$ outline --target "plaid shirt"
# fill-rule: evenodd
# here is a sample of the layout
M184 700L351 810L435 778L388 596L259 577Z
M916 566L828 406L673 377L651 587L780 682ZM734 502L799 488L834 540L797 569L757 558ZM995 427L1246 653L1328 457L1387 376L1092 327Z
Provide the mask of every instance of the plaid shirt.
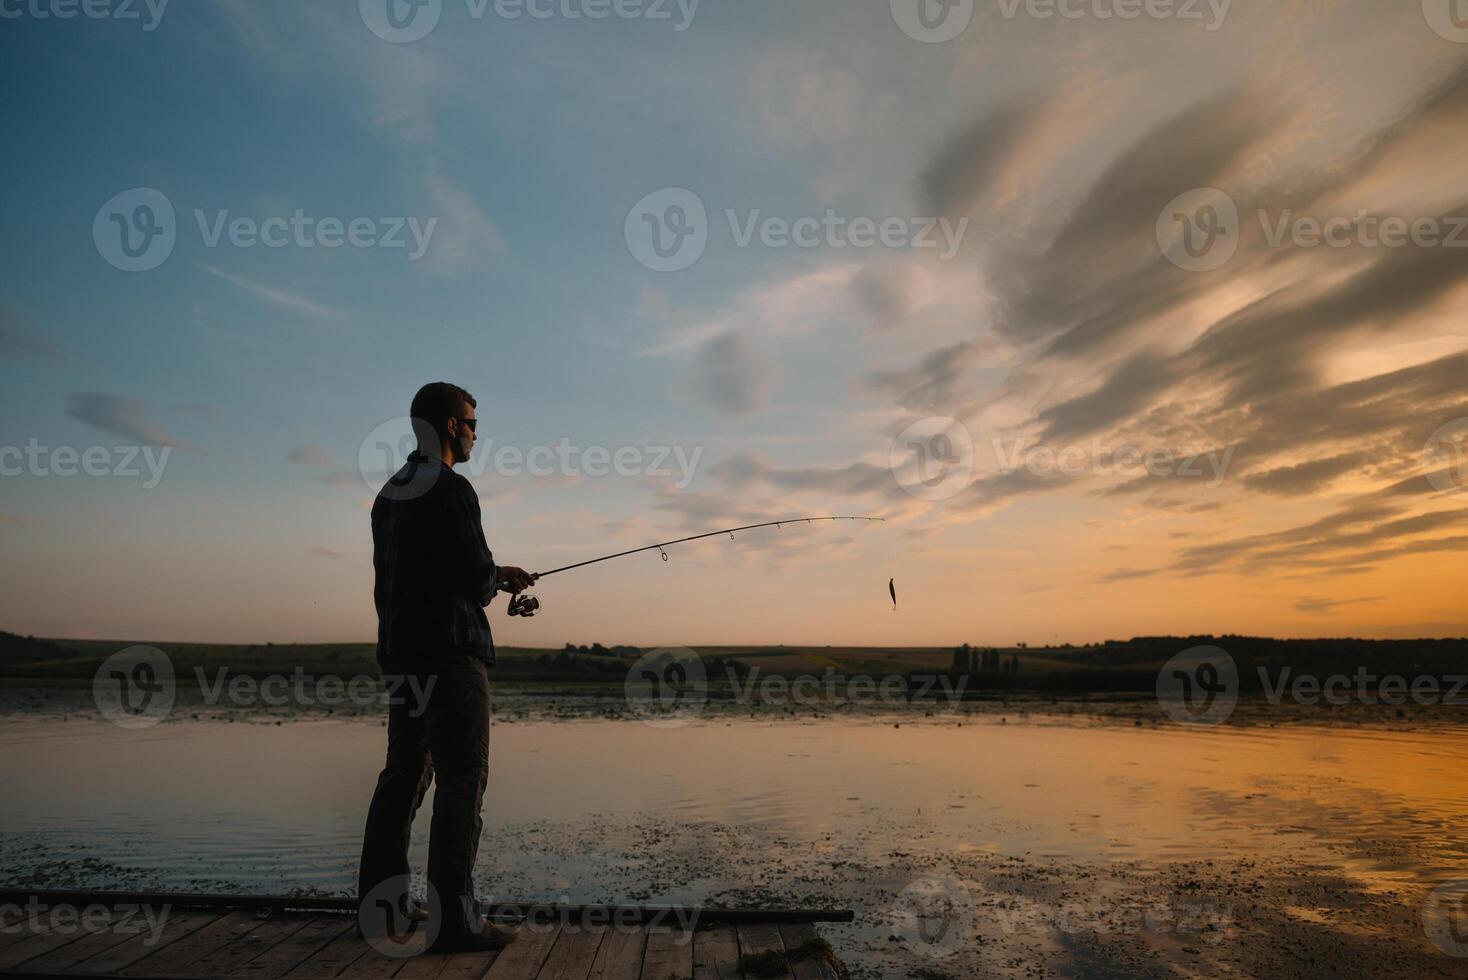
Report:
M470 482L437 459L414 452L380 491L372 510L375 581L374 598L379 620L377 659L383 665L406 665L427 654L450 652L478 657L493 665L496 651L483 607L496 592L497 569L482 529L478 497Z

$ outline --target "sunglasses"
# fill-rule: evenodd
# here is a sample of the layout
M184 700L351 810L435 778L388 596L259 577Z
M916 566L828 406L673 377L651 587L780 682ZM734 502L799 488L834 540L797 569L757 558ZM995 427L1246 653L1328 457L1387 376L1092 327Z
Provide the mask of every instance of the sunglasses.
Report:
M477 418L452 417L468 428L472 432L477 432Z

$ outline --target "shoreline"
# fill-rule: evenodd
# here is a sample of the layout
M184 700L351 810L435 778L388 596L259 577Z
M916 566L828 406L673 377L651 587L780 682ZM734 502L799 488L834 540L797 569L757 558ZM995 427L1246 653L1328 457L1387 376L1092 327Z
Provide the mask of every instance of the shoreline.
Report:
M1188 730L1217 728L1310 727L1411 731L1468 726L1468 703L1425 705L1352 702L1341 706L1273 701L1262 695L1242 695L1228 718L1217 725L1173 721L1153 694L1143 692L1063 696L1041 692L972 692L962 699L888 700L809 698L741 698L727 690L714 690L687 710L665 711L655 702L629 700L621 685L579 685L502 682L493 686L494 720L498 723L562 721L623 721L662 724L697 721L748 720L813 722L853 718L879 723L953 723L1098 724ZM191 685L179 685L173 707L161 722L212 721L231 723L275 723L322 720L385 721L388 712L384 693L365 703L287 700L276 703L230 703ZM32 678L0 678L0 716L106 721L93 698L92 685L72 678L38 684Z

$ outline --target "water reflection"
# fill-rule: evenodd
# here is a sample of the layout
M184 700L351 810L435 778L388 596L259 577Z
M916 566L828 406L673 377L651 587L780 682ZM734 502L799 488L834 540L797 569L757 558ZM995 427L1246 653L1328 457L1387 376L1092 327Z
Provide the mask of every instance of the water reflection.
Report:
M988 720L887 722L840 719L811 723L718 720L665 731L630 721L553 721L503 725L494 729L486 824L492 874L513 874L526 887L582 897L576 868L597 852L598 834L612 854L612 834L653 821L685 836L736 827L811 845L837 840L846 859L861 861L917 838L951 851L1098 861L1284 856L1372 879L1450 880L1468 867L1468 782L1462 778L1468 747L1462 730L1206 729L1000 723ZM363 815L383 750L384 729L364 722L304 721L281 725L186 722L133 732L94 722L15 717L0 726L8 750L0 767L0 845L11 880L71 873L67 884L107 886L306 888L342 893L351 886ZM663 899L656 870L622 858L625 892ZM416 861L425 861L426 813L415 839ZM556 840L579 840L558 864Z

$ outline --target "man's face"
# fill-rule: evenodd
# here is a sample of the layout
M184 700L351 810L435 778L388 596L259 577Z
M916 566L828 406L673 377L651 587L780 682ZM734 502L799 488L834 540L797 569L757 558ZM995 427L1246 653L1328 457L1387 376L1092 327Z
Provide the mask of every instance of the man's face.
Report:
M477 436L474 430L476 415L474 406L463 404L457 418L451 418L448 423L455 464L469 460Z

